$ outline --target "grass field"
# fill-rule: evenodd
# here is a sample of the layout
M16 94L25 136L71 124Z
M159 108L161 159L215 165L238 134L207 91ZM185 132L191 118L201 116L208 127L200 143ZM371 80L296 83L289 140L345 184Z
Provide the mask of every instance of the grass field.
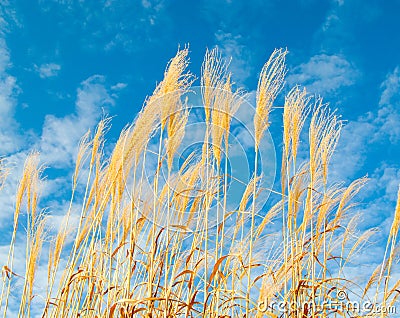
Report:
M397 206L381 264L361 286L346 274L346 268L375 232L374 228L360 233L357 227L361 219L353 199L368 180L362 177L347 185L329 182L329 163L339 139L343 122L321 99L308 95L305 89L297 87L286 89L283 108L282 139L274 156L279 164L277 178L273 188L265 188L263 180L269 172L262 169L264 142L270 123L270 114L284 85L286 71L284 50L275 50L260 72L253 115L247 125L252 129L252 143L246 151L249 179L237 189L243 189L233 197L229 189L236 177L231 161L233 125L247 95L232 82L227 63L216 50L207 51L201 71L202 130L193 130L190 119L191 111L186 96L191 93L195 77L186 70L188 65L188 49L181 49L168 64L163 79L145 103L133 124L123 130L110 155L105 152L105 136L112 120L107 117L99 122L95 131L82 137L71 184L70 205L56 234L51 236L46 224L49 217L40 205L40 181L44 174L38 152L27 157L15 199L14 225L7 259L3 260L0 310L5 318L12 309L20 317L30 317L39 312L45 317L360 317L394 317L398 300L400 283L392 274L398 259L397 236L400 224L400 199ZM180 148L184 141L199 132L201 142L194 151L182 157ZM39 267L46 268L45 289L41 295L35 293ZM24 240L26 244L25 258L16 258L15 243ZM15 272L15 262L25 262L25 272ZM2 164L0 172L1 182L7 177L8 168ZM79 219L73 219L73 208L79 203ZM377 304L367 312L362 306L367 303ZM237 200L238 204L232 208L231 200ZM10 301L20 306L11 309ZM272 195L264 201L266 191Z

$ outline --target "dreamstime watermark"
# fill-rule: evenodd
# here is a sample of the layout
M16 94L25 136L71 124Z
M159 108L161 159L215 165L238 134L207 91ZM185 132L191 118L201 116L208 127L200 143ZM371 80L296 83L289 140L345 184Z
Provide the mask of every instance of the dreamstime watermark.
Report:
M298 302L293 302L274 300L266 300L258 302L258 311L264 313L268 312L289 313L299 311L303 313L307 312L308 314L312 313L316 314L321 313L334 313L339 311L344 313L370 315L387 314L397 314L399 311L396 306L383 304L367 300L363 301L354 301L349 299L347 292L343 290L339 290L336 294L336 298L318 301Z

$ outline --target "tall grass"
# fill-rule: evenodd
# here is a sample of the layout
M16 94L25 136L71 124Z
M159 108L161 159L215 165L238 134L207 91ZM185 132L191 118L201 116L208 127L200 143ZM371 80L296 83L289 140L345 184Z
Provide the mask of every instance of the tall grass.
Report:
M2 269L2 282L0 309L5 318L10 311L10 298L18 297L19 308L11 308L20 317L30 317L32 311L41 310L43 317L284 317L364 316L354 308L324 305L349 297L357 289L359 302L373 299L385 306L394 306L397 302L399 281L394 281L392 270L398 254L397 236L400 222L400 194L382 263L362 288L345 275L347 265L356 257L358 251L374 232L370 230L355 236L359 217L354 212L352 200L366 182L366 178L357 179L347 186L328 182L329 163L339 138L343 122L318 98L313 98L297 86L290 89L284 99L280 177L274 189L264 189L261 182L266 172L260 170L260 151L263 147L263 137L270 125L269 116L284 85L286 50L275 50L261 71L257 89L253 127L252 176L245 185L238 207L229 210L228 181L236 176L228 174L231 123L245 96L243 89L234 89L227 63L216 49L207 51L202 68L201 89L206 127L200 152L193 152L177 170L173 168L182 139L194 132L188 128L189 107L185 99L195 78L188 71L188 49L182 49L168 64L164 76L133 123L122 131L110 156L104 156L105 135L110 124L109 118L101 120L92 136L89 131L81 140L71 187L71 199L60 228L48 246L45 240L47 217L38 209L40 180L42 173L38 153L33 153L27 158L16 195L13 227L8 257ZM25 272L15 273L15 246L26 232ZM40 295L34 293L38 266L47 268L46 290ZM278 194L260 210L257 204L263 190ZM79 220L73 228L73 205L80 204ZM7 175L5 167L0 164L0 186ZM274 302L289 305L283 310L273 306ZM20 282L21 290L13 290L13 282ZM44 299L33 306L32 299L40 296ZM371 316L382 317L391 314L374 312ZM299 158L300 146L309 153ZM150 176L147 167L150 160L154 168ZM21 220L26 220L24 231L19 230ZM308 135L308 143L300 145L302 138ZM279 224L278 239L272 239ZM77 189L84 184L84 191Z

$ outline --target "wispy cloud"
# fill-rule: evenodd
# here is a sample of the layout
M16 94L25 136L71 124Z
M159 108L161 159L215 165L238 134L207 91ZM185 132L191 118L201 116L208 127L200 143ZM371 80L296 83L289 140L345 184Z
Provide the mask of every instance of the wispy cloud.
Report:
M75 113L59 118L53 115L47 115L44 122L43 129L39 144L43 159L47 163L56 166L70 166L74 161L79 140L86 131L94 126L104 110L115 103L112 97L111 97L105 84L105 77L98 75L94 75L83 81L77 91L76 109Z
M382 2L371 2L367 3L363 1L356 1L334 0L329 3L330 8L326 12L325 18L321 25L320 29L315 34L319 47L326 51L333 52L351 52L355 47L354 43L356 42L358 49L367 41L369 50L373 50L376 45L370 45L370 37L361 38L358 30L361 25L368 29L370 24L375 22L381 18L385 7ZM363 30L361 33L368 34L368 30ZM357 12L357 19L354 19L354 12ZM380 25L379 31L386 29ZM369 54L365 51L362 55L366 56Z
M242 39L242 35L234 35L230 33L226 33L220 30L215 34L216 43L225 58L230 59L231 57L230 69L233 74L234 80L241 84L247 80L251 76L252 72L251 61L251 55L245 45L241 44Z
M376 168L369 177L369 181L364 190L360 194L360 200L363 204L361 210L363 221L362 225L364 228L379 227L379 240L385 241L392 225L397 196L397 193L400 182L400 166L388 165L382 162L381 166Z
M57 76L59 72L61 69L61 65L54 63L46 63L39 66L35 65L35 68L41 78L46 78L53 77Z
M51 178L47 178L42 182L41 191L41 197L50 203L50 210L53 206L52 200L63 200L70 182L71 167L76 158L79 141L86 131L93 128L102 115L108 112L108 108L114 104L114 99L111 95L111 89L106 83L105 76L95 75L83 81L77 89L75 108L75 112L59 118L53 115L46 115L41 134L37 136L26 135L22 136L14 134L13 127L2 125L0 129L8 137L7 141L15 148L15 153L7 156L7 164L12 170L11 175L7 178L5 186L0 193L0 199L4 213L0 214L1 228L8 228L11 221L14 207L14 200L19 180L26 157L30 151L35 150L40 151L40 159L47 167L64 169ZM24 146L17 144L20 139L30 140L29 145L26 141ZM4 138L0 135L3 149L5 147ZM12 120L11 115L8 120ZM112 94L116 96L117 92Z
M21 27L22 25L20 20L16 13L16 9L14 7L12 2L11 5L9 0L2 0L1 2L0 19L0 35L3 36L12 29L13 26Z
M399 98L400 78L399 69L397 66L392 73L390 72L380 86L382 91L378 106L376 111L371 111L360 116L357 119L346 124L343 130L337 153L334 158L334 174L338 177L344 179L352 178L360 170L366 170L363 165L367 158L367 155L371 156L380 157L374 151L380 147L384 147L383 153L389 146L400 143L400 105ZM372 170L377 166L371 166Z
M10 54L5 40L0 35L0 116L1 120L0 131L0 154L5 155L17 151L21 143L18 133L18 125L14 118L15 106L16 103L15 98L19 90L16 82L16 78L8 73L8 70L11 65Z
M343 87L354 84L359 74L358 70L345 58L340 55L335 55L319 54L310 58L309 61L293 68L290 72L287 80L290 85L300 84L307 87L309 92L324 95L331 94Z
M111 90L116 91L122 90L123 89L127 87L128 85L129 84L125 83L120 82L116 84L112 86L111 85Z
M165 39L170 25L172 21L169 16L164 14L165 0L122 1L108 0L99 6L95 3L91 3L86 1L58 1L58 4L42 2L42 10L46 12L62 12L63 16L72 19L73 23L77 21L75 16L84 16L84 22L74 26L79 28L82 33L80 35L81 43L87 48L95 50L104 50L109 52L115 49L121 49L126 52L131 53L142 48L144 43L148 44L156 39L158 44L161 39Z
M345 125L342 131L337 150L334 154L332 160L331 176L333 181L349 181L359 174L360 171L365 171L364 164L366 160L368 142L376 129L374 125L360 119L360 121L353 121Z
M380 106L384 106L392 103L399 100L398 98L400 94L400 71L398 65L394 70L394 71L388 74L387 74L386 78L382 84L381 85L382 91L383 89L379 103ZM397 97L396 99L394 98Z
M389 137L390 142L396 144L400 142L400 71L398 65L393 71L387 74L386 78L381 85L382 92L379 104L379 109L377 115L373 120L375 124L378 128L374 139L384 139L385 137Z
M148 1L150 0L142 0L142 6L147 9L151 9L157 12L161 10L164 6L164 1L162 0Z
M400 167L393 166L387 165L382 165L382 167L378 167L374 174L375 179L376 177L377 189L383 189L384 192L382 196L381 196L384 200L392 202L394 204L396 200L399 186L400 184Z

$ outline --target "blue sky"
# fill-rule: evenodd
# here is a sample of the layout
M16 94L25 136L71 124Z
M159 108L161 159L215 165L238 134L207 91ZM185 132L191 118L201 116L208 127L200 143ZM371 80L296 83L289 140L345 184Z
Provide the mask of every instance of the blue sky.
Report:
M0 156L6 156L13 172L1 195L0 229L7 229L12 219L12 198L21 164L29 151L39 149L43 163L50 167L46 172L48 176L42 194L53 212L64 205L78 140L89 128L93 128L104 113L114 117L108 137L111 143L116 139L122 127L132 121L141 107L145 98L162 78L166 63L176 52L179 45L190 44L191 71L198 75L206 48L218 46L226 57L232 57L231 68L234 80L251 93L256 88L258 73L274 48L288 48L288 62L287 90L294 84L305 85L311 93L319 94L347 120L332 166L332 180L348 181L368 174L371 180L360 196L363 223L366 227L379 226L385 232L391 223L400 176L400 36L400 1L345 0L251 1L206 0L202 1L115 1L55 0L26 1L0 0ZM281 113L277 110L273 112L271 133L279 136ZM274 137L276 148L280 147L279 137ZM378 249L374 253L378 258L382 250ZM2 239L1 245L5 246L9 241Z

